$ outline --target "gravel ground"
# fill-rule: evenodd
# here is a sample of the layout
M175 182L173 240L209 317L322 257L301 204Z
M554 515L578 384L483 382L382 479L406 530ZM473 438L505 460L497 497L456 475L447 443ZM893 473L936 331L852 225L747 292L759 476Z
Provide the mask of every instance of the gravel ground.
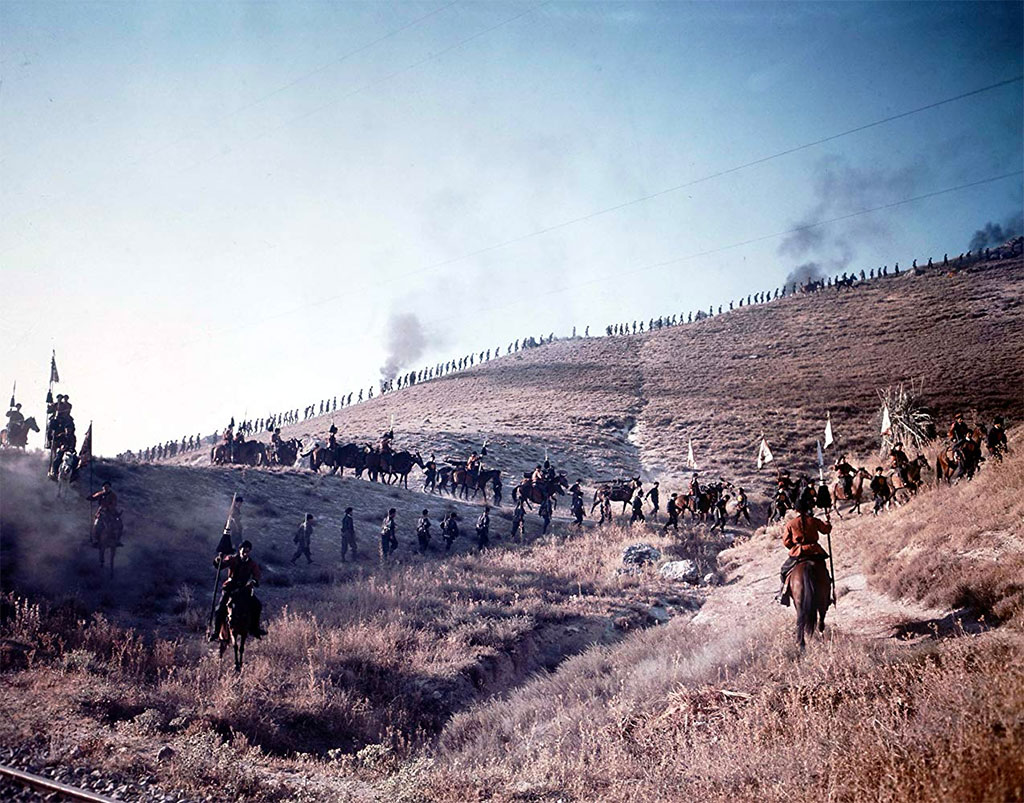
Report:
M84 766L66 766L47 764L48 758L44 749L0 747L0 763L24 771L33 773L71 786L88 790L115 800L134 801L141 803L193 803L194 799L166 793L151 783L151 779L131 780ZM17 801L21 803L37 803L41 801L56 801L73 799L58 793L43 793L9 780L0 778L0 801Z

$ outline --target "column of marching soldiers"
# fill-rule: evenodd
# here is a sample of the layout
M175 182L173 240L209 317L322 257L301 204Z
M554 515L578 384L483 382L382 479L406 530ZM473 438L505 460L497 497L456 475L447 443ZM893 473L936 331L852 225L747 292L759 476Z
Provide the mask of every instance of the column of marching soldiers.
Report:
M604 336L635 335L681 325L698 323L744 307L766 304L787 296L833 290L855 289L877 279L901 276L901 270L898 261L891 272L887 266L790 283L743 297L715 307L642 320L609 324L605 327ZM374 385L323 399L308 405L252 418L245 417L238 422L236 432L246 435L268 432L374 399ZM378 396L460 372L502 356L502 346L492 348L378 381ZM1016 257L1024 251L1024 238L1016 237L1003 246L976 252L968 251L950 260L948 252L937 265L930 256L923 267L914 258L910 270L913 275L924 275L933 269L958 270L978 262ZM220 442L220 435L214 433L207 436L187 435L136 451L130 450L118 455L119 459L136 462L148 462L172 458L176 455L214 446ZM527 336L508 343L504 350L505 356L551 344L560 339L552 332L545 336ZM585 326L582 337L590 338L590 326ZM578 339L577 328L573 326L570 339Z

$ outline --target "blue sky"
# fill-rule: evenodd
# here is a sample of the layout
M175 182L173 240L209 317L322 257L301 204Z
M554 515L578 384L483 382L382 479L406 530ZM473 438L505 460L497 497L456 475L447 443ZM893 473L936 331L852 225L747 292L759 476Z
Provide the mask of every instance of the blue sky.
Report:
M826 136L1022 74L1022 5L1018 3L432 3L3 3L0 16L0 259L4 280L0 383L19 382L19 400L39 415L51 347L80 417L96 419L97 449L105 454L223 425L229 417L295 407L376 382L391 313L416 312L430 335L424 364L534 335L701 308L776 285L802 261L858 269L965 250L974 229L1021 211L1020 176L833 224L809 249L780 251L781 237L696 258L680 259L796 226L1022 169L1022 84L1018 82L579 222L562 224Z

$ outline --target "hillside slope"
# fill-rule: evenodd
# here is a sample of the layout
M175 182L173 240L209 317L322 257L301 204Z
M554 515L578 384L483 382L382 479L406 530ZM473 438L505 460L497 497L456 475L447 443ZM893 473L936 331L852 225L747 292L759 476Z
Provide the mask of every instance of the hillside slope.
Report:
M935 269L919 277L909 273L866 282L849 291L791 296L696 323L663 329L650 334L555 341L285 428L285 437L324 438L332 420L339 426L341 441L373 442L394 417L398 448L418 449L425 456L464 456L490 438L488 462L513 476L542 460L546 451L571 475L593 480L628 473L678 482L683 477L687 440L692 438L699 466L762 491L754 463L758 437L765 432L779 465L810 470L827 411L832 413L838 446L868 461L877 444L878 389L901 382L921 379L941 425L961 408L989 423L996 413L1018 420L1024 416L1024 327L1024 262L1019 258L978 264L956 273ZM207 455L180 456L176 462L202 462Z

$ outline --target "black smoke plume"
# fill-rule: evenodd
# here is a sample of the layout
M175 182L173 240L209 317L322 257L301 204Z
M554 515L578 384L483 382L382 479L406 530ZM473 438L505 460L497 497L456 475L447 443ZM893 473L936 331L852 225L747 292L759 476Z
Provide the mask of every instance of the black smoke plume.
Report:
M1001 246L1011 239L1020 235L1024 229L1024 214L1017 212L1007 218L1003 225L989 221L983 228L976 231L970 241L969 246L970 251L979 251L987 248Z
M882 168L859 168L848 165L841 157L829 156L818 162L813 182L814 198L811 208L794 225L795 230L786 236L779 245L778 253L784 257L803 261L789 273L787 283L806 281L849 270L861 246L867 242L891 239L892 230L884 215L870 214L822 225L812 225L822 221L851 214L897 200L911 194L923 175L924 169L918 165L895 170Z
M387 324L387 357L380 370L381 376L385 381L394 379L400 371L410 366L424 354L427 340L425 332L417 316L413 313L392 313Z
M810 261L797 266L787 274L785 282L788 285L794 284L802 285L810 281L814 281L825 278L827 274L819 263L814 261Z

